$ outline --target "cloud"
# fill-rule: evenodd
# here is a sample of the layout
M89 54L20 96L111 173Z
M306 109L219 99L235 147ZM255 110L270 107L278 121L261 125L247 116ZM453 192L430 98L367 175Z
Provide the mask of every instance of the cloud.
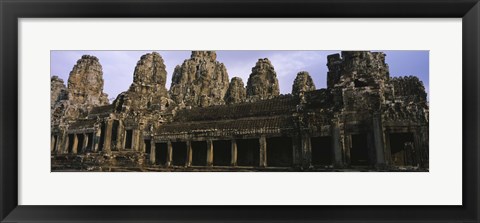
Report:
M276 72L279 77L282 77L291 75L295 75L299 72L304 70L308 67L318 63L318 59L320 58L320 53L315 51L278 51L273 54L269 59L274 65Z

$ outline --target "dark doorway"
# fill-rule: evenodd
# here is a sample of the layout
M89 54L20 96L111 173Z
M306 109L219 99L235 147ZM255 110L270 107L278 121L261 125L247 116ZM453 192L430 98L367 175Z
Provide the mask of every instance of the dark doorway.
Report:
M260 154L259 150L260 150L259 140L260 139L257 138L253 139L240 139L236 140L237 144L237 165L240 166L259 166L259 160Z
M333 150L332 146L331 137L327 136L323 136L325 137L313 137L311 138L312 160L312 164L315 165L320 165L324 166L333 164Z
M186 162L187 154L187 147L186 142L173 142L172 145L172 154L173 152L172 162L174 166L185 166Z
M392 162L395 166L399 166L416 165L416 157L414 145L414 138L413 133L389 133Z
M133 135L133 130L129 129L131 130L126 130L126 134L125 138L126 136L125 143L125 149L132 149L132 145L133 139L132 141Z
M56 151L57 149L58 140L58 136L56 135L54 135L54 144L53 151Z
M352 143L351 150L350 148L350 153L351 165L353 165L364 166L369 165L369 161L368 142L367 134L353 134L355 135L351 135Z
M287 167L292 165L293 161L293 152L292 139L288 137L274 137L266 139L267 149L267 166L278 167Z
M74 134L68 134L68 147L67 149L68 153L72 153L73 152L74 136L75 138Z
M111 138L112 146L112 150L117 150L120 148L117 148L117 139L118 134L119 122L118 120L114 120L112 126L112 134Z
M168 151L168 147L167 143L156 143L155 146L155 160L156 164L161 165L166 165L167 161Z
M83 146L84 140L84 135L82 134L77 134L78 143L77 146L77 153L81 153L85 152L83 150L84 144Z
M220 140L216 141L213 141L213 165L216 166L229 166L231 163L231 141L229 140Z
M87 133L87 142L86 151L90 152L93 151L93 133Z
M144 141L145 151L146 154L150 154L151 152L151 147L150 149L151 145L151 141L149 139L145 139Z
M101 128L101 132L99 141L98 150L101 151L103 150L104 146L105 131L106 127L105 129L105 125L102 121Z
M192 156L192 165L195 166L206 166L207 164L207 142L205 141L193 141L191 142Z

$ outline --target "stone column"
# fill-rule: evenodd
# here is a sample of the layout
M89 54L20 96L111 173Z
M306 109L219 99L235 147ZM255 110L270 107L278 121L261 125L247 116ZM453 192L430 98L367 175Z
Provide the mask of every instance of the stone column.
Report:
M78 145L78 139L77 134L74 134L74 140L72 148L72 153L75 154L77 153Z
M68 143L69 145L68 138L68 134L64 130L61 134L62 138L61 136L62 141L61 139L61 144L60 148L57 148L57 153L59 154L63 154L67 153L68 149Z
M116 146L117 150L124 150L124 132L125 132L124 128L123 121L119 120L119 123L117 129L117 137Z
M156 160L156 158L155 143L153 139L153 137L150 143L150 155L149 153L150 162L151 164L155 164Z
M341 147L342 148L345 150L343 151L344 159L343 164L349 166L351 165L351 157L352 139L352 135L350 134L348 135L343 135L343 148L341 143L340 145ZM340 139L342 136L342 130L340 130ZM342 141L339 142L342 143Z
M58 133L56 140L56 144L54 148L54 154L59 154L59 151L62 149L63 141L64 140L61 133Z
M302 163L302 142L301 135L300 133L296 133L292 138L293 142L292 146L293 152L293 165L296 167L300 166Z
M339 122L338 118L335 118L332 123L332 132L333 148L334 162L334 166L339 167L343 167L342 154L342 146L343 144L340 129Z
M101 136L101 128L96 128L94 133L93 136L92 151L94 152L98 152L99 143Z
M87 151L88 143L88 136L87 134L83 134L83 146L82 151L86 151L85 152Z
M144 138L142 137L141 136L141 130L137 129L139 130L133 130L134 141L132 142L134 142L133 146L134 151L140 151L140 149L141 141L144 141L140 139Z
M237 146L236 141L237 140L233 139L231 141L231 165L233 166L237 166Z
M392 161L390 143L390 135L389 131L386 131L385 136L385 161L386 165L392 165Z
M259 140L260 148L260 167L266 167L267 165L267 144L265 135L262 135Z
M213 144L212 140L207 140L207 166L213 166Z
M428 168L429 166L429 131L428 126L429 125L421 127L418 131L417 129L415 138L417 138L418 137L420 144L419 143L420 148L415 148L416 151L418 151L420 158L419 162L420 162L421 167Z
M373 116L373 131L374 141L376 160L376 165L377 167L381 167L385 166L384 137L382 123L381 119L381 115L377 113L376 112Z
M51 135L51 153L55 150L54 146L55 147L56 140L55 135Z
M137 150L138 152L141 148L142 143L143 145L143 131L139 129L138 131L137 129Z
M167 146L167 165L169 168L172 164L173 151L172 150L172 145L171 141L168 141Z
M186 166L189 167L192 165L192 152L193 154L191 142L190 140L186 142L187 148L187 153Z
M419 166L424 167L421 157L421 150L423 149L422 144L423 144L420 135L420 134L417 129L416 131L413 132L414 136L414 147L413 149L415 150L414 159L417 159L413 161L414 165L418 165Z
M309 135L310 134L302 133L302 138L301 142L302 148L302 166L306 168L309 168L311 165L312 160L311 153L311 139Z
M60 135L58 134L54 136L54 141L55 139L53 150L53 152L56 152L57 151L60 144L59 143L60 140L61 142Z
M111 152L111 144L112 128L113 120L109 119L107 122L105 129L104 140L104 151L107 152Z
M63 137L64 135L64 143L65 141L63 151L60 152L64 154L67 153L68 153L69 140L69 136L67 132L64 132Z

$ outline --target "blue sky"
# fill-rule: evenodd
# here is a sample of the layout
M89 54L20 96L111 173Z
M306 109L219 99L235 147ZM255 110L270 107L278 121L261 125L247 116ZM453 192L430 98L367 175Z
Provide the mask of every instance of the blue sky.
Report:
M327 62L326 57L331 54L338 53L341 51L259 51L247 50L245 51L217 51L217 60L225 64L230 78L237 76L242 78L245 84L253 66L259 58L269 58L275 69L280 86L280 93L286 94L291 92L292 85L297 73L301 71L308 71L314 80L317 89L326 87ZM135 66L140 57L144 54L154 51L158 52L164 59L167 71L167 81L166 88L170 88L171 79L173 71L176 65L181 65L185 59L190 57L191 51L163 51L159 50L141 51L83 51L51 51L51 65L50 76L56 75L63 79L67 85L69 74L76 62L81 56L86 54L98 57L103 68L104 80L104 91L108 94L110 99L114 98L120 93L127 90L133 80L133 74ZM429 84L429 51L413 51L403 50L401 51L381 51L387 54L386 61L390 68L390 73L391 77L398 76L413 75L418 77L423 81L428 94Z

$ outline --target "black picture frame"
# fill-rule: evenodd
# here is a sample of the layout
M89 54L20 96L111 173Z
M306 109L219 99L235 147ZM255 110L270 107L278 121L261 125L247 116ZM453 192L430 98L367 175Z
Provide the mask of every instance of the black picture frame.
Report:
M479 103L480 5L477 0L299 0L177 0L145 0L141 1L129 0L112 1L74 0L0 0L0 34L1 38L0 63L1 70L0 81L0 183L0 221L5 222L183 222L189 221L208 222L220 221L225 222L233 221L240 222L373 222L479 222L479 180L480 158L478 150L479 146ZM216 18L235 17L284 17L288 18L301 17L316 17L427 18L462 18L463 52L462 76L463 112L463 206L457 206L28 206L18 205L18 157L17 153L18 139L18 18L74 18L76 17L100 18L167 17L212 17Z

